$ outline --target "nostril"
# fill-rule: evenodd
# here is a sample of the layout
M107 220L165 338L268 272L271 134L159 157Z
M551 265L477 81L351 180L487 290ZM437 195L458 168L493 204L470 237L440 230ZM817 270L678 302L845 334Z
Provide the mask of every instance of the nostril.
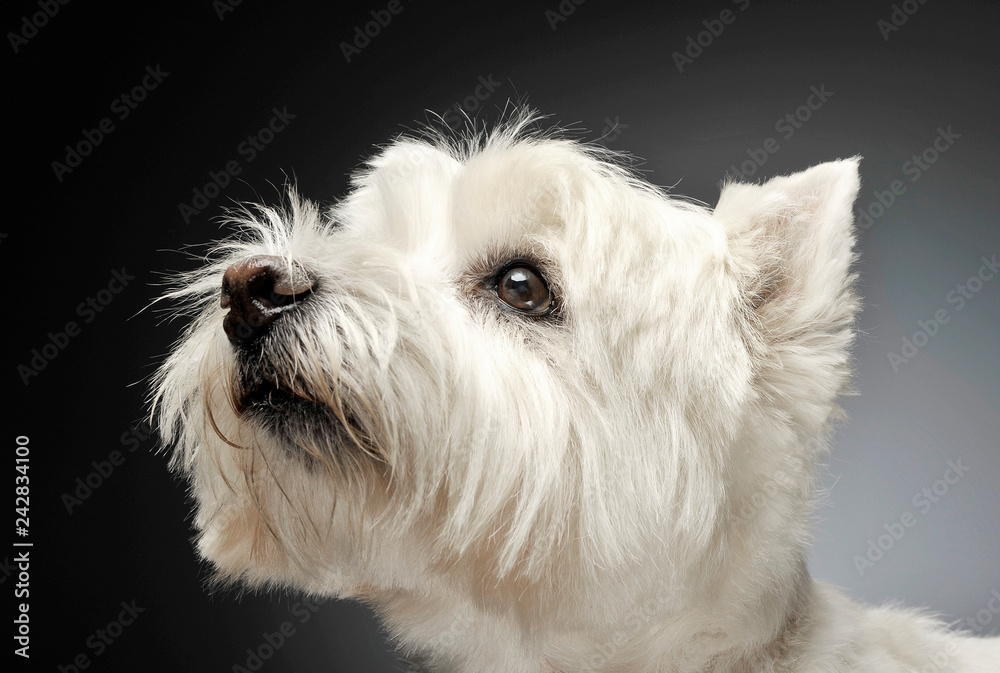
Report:
M221 308L230 310L222 323L231 342L241 345L262 335L266 329L285 309L308 298L315 286L315 280L299 263L276 256L258 256L245 259L229 267L223 275L220 302Z
M305 299L311 291L314 284L311 279L303 275L297 278L295 273L282 268L267 267L260 273L251 278L248 284L248 293L266 308L281 308Z
M266 309L276 308L276 303L271 299L277 297L274 291L275 284L271 269L265 268L248 280L247 286L247 291L252 300L259 302Z

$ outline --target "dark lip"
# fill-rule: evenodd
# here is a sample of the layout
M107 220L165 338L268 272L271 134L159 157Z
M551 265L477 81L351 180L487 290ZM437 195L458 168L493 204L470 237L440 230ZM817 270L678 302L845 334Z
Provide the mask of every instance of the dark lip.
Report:
M349 409L345 410L343 420L327 405L291 392L270 381L261 379L241 396L237 404L237 411L243 419L276 436L289 442L286 446L298 456L302 453L295 450L302 438L311 435L326 436L334 447L357 445L357 437L366 435L357 419Z
M255 415L262 414L270 415L284 413L309 413L314 414L325 410L324 406L306 397L294 393L281 387L269 377L265 376L252 383L244 383L243 391L237 402L237 412L244 416L251 414Z

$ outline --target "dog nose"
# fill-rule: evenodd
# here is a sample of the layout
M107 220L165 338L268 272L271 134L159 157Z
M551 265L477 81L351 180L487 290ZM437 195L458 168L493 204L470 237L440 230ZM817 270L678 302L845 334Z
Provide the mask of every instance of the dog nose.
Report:
M223 329L233 345L245 345L259 338L281 314L307 298L315 287L315 280L302 266L292 260L275 256L254 256L231 265L223 275L220 307L230 309L223 322Z

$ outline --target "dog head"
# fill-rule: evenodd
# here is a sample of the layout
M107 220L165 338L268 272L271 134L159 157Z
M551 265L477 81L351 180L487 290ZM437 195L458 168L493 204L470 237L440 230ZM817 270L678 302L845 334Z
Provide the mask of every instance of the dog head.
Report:
M387 590L423 591L436 580L482 603L530 610L557 602L559 615L616 613L659 586L658 614L679 610L750 573L761 584L800 568L815 457L849 375L848 355L857 303L852 293L852 204L858 188L857 159L829 163L760 185L727 184L715 210L674 197L638 179L605 150L526 130L532 120L526 116L491 133L455 141L413 138L393 142L353 177L351 194L327 212L291 194L285 207L247 209L237 220L242 232L219 247L214 262L186 277L171 296L198 313L159 373L154 402L176 467L189 477L197 507L198 547L223 579L292 586L329 594L372 597Z

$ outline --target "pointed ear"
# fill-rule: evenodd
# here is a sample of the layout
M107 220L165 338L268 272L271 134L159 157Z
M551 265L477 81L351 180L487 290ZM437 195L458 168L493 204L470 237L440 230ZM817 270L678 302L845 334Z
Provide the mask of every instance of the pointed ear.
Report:
M731 183L724 186L714 216L726 227L737 275L741 278L745 306L765 333L768 341L786 341L812 333L843 329L853 321L858 306L850 287L854 278L850 268L854 258L853 206L860 184L859 157L822 164L793 175L775 178L761 185Z

